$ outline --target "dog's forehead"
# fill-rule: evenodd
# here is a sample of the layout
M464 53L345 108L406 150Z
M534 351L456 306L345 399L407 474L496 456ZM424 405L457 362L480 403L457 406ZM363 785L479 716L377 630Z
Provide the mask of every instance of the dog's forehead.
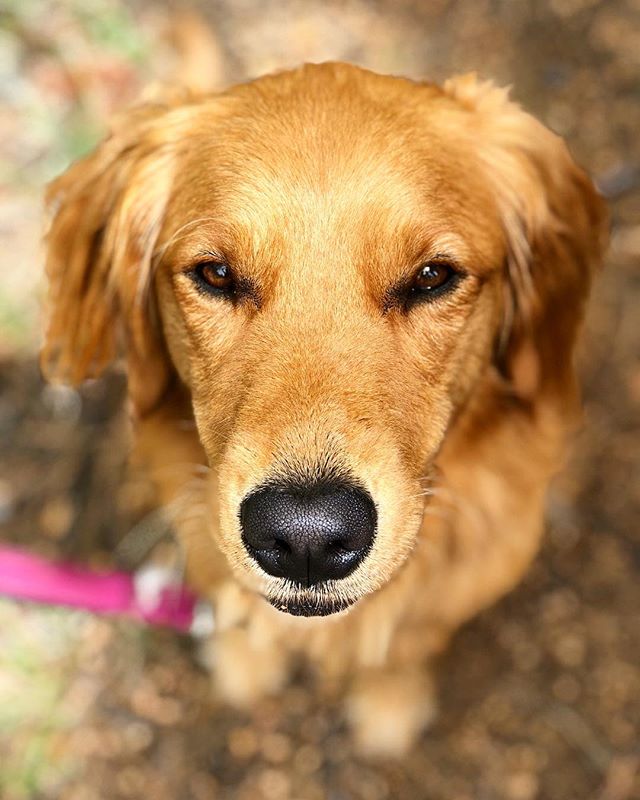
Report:
M436 90L402 80L384 79L382 90L365 82L305 81L304 77L283 89L276 78L237 88L195 117L190 135L193 146L186 149L177 171L173 202L180 226L196 220L184 241L184 247L207 249L212 238L211 249L242 250L241 257L254 259L261 253L300 247L323 250L371 250L371 245L394 241L395 246L412 250L438 249L439 241L458 242L463 258L471 256L480 262L494 260L499 236L497 218L480 171L468 147L468 137L449 101Z

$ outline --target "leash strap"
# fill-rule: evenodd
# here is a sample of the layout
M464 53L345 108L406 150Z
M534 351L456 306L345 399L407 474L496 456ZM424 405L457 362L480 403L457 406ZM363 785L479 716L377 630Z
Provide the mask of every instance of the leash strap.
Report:
M60 562L52 563L38 556L13 546L0 545L0 594L19 599L83 609L98 614L121 614L152 625L170 627L182 632L192 631L196 622L199 631L203 627L202 616L206 610L191 591L180 583L171 582L171 573L151 565L136 574L119 571L98 572L75 564Z

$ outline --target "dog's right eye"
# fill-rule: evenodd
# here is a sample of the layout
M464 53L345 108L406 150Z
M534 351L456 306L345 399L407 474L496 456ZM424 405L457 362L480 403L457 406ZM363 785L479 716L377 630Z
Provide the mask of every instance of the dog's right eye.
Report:
M223 262L215 261L211 260L202 262L196 265L189 273L196 285L202 290L212 294L219 294L227 296L233 295L235 291L235 282L229 265Z

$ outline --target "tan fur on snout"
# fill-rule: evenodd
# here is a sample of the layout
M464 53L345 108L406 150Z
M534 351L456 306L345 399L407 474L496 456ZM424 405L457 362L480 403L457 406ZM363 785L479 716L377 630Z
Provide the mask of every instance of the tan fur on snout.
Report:
M577 408L572 353L593 271L601 259L605 214L601 200L558 138L508 100L505 92L469 76L450 80L443 87L376 75L345 64L325 64L260 79L218 95L176 96L121 117L109 140L53 183L49 191L51 225L48 237L51 310L44 364L50 375L77 381L102 369L119 349L127 362L138 450L158 484L160 502L186 509L176 517L194 584L214 598L219 628L212 646L220 692L240 704L283 684L289 655L300 650L352 695L346 708L363 751L404 750L434 712L427 666L457 626L515 585L536 552L541 532L545 489L558 464ZM243 498L271 481L351 480L369 492L378 512L376 534L369 553L349 576L306 589L266 574L244 548L239 513ZM447 291L420 303L410 288L424 263L451 263L460 277ZM233 297L214 296L197 285L192 269L205 260L229 264L239 289ZM268 604L287 606L295 600L348 611L319 618L293 618ZM211 468L206 478L192 481L198 466Z

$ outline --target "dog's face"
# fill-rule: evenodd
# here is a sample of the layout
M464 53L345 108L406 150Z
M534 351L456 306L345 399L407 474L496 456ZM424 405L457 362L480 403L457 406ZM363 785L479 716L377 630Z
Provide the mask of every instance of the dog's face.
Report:
M146 112L103 146L103 154L77 178L75 206L64 196L52 224L52 263L78 264L83 276L67 291L93 310L93 335L76 328L75 359L82 364L77 377L104 355L100 349L114 313L125 319L131 374L134 403L142 417L161 404L173 375L189 389L199 438L217 477L219 518L211 528L238 579L294 615L327 614L345 608L387 582L408 557L421 525L427 485L445 437L481 383L493 380L523 403L538 393L561 396L569 380L570 347L599 233L597 199L555 138L493 90L459 81L447 90L378 76L345 66L325 65L261 80L218 96ZM549 303L568 291L566 321L550 331ZM530 288L536 257L556 273L539 279L539 293ZM50 336L59 363L66 359L54 319ZM53 193L75 191L70 172ZM559 363L549 368L543 361L554 346ZM112 289L105 312L95 299ZM77 229L84 199L87 231ZM149 296L154 322L140 296Z

